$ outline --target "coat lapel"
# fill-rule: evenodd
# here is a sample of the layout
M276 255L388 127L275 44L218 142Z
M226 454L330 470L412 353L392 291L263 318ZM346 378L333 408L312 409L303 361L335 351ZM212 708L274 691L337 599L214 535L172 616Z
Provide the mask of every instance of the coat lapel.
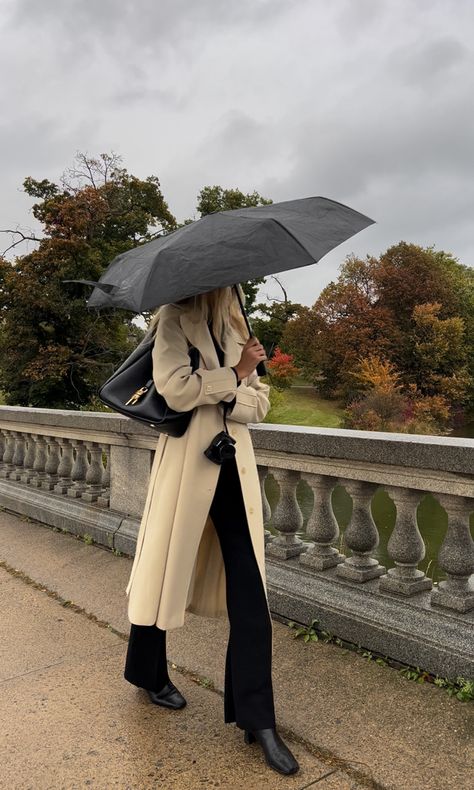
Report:
M220 367L219 361L209 329L206 323L193 317L191 313L183 311L180 317L181 328L191 344L199 350L206 369L212 369ZM234 330L230 325L223 345L225 366L235 366L240 360L242 349L246 341L242 340L236 330Z

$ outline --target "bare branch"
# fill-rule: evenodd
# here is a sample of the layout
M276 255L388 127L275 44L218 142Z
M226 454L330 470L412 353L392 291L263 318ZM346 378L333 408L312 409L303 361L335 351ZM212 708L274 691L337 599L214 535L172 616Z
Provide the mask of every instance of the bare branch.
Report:
M75 158L75 164L64 172L61 178L61 184L66 187L74 193L83 188L85 182L91 184L93 188L97 190L101 184L107 184L112 173L117 170L119 165L122 161L122 157L114 152L110 154L104 153L97 158L91 157L84 153L77 151ZM77 181L78 185L74 187L71 181Z
M286 305L288 302L287 292L279 279L276 275L270 275L278 284L281 288L285 297L282 299L275 297L270 296L268 293L265 294L267 301L272 302L284 303Z
M288 301L287 292L284 287L279 278L275 275L271 275L272 279L274 279L282 289L284 295L284 299L285 305Z
M266 296L267 301L274 302L284 303L285 301L286 300L275 297L271 296L268 294L264 295Z
M39 242L42 240L33 235L31 236L25 234L18 230L8 229L0 229L0 233L5 233L16 234L20 236L21 238L14 242L4 250L3 249L2 255L4 255L10 250L17 246L19 244L25 241L32 241Z
M163 225L160 229L153 233L148 235L142 236L138 238L135 237L135 241L138 243L145 241L152 240L163 235L164 234L164 230Z

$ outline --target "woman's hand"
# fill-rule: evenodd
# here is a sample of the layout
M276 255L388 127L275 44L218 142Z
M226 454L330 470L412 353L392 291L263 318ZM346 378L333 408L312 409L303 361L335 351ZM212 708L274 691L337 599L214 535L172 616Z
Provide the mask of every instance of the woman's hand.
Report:
M242 350L241 358L238 364L234 366L240 379L242 379L250 374L255 369L259 362L267 359L265 350L263 346L256 337L252 336L246 342Z

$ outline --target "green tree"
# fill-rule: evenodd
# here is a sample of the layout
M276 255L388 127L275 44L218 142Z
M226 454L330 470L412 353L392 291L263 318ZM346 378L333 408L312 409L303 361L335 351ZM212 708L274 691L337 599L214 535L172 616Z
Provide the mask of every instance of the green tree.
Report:
M231 189L226 189L218 185L206 186L202 188L198 196L197 209L201 217L219 211L230 210L261 205L268 205L274 202L270 199L264 198L256 191L246 194L237 188ZM265 277L260 277L241 284L246 296L246 312L249 317L255 312L257 308L255 303L256 295L260 287L265 281Z
M263 317L254 317L252 323L254 331L256 335L264 346L267 353L267 357L270 358L278 346L281 346L282 337L288 321L296 316L302 308L301 304L290 301L286 290L279 278L275 275L270 276L280 287L282 291L283 297L270 299L267 295L267 302L261 302L255 305L255 309L264 314Z
M257 192L244 194L240 189L225 189L218 185L202 187L198 197L197 209L201 216L204 216L217 211L230 210L247 207L254 207L260 205L270 205L274 201L263 197Z
M415 374L412 379L421 393L427 395L443 394L452 402L462 403L467 400L470 381L467 363L467 350L465 344L465 329L464 320L458 316L442 319L438 318L442 308L440 302L415 305L413 312L413 330L412 339Z
M132 321L130 311L110 310L94 313L86 308L87 294L83 285L76 283L62 283L66 279L98 279L116 255L151 239L158 233L172 229L177 225L162 194L158 178L154 175L142 180L127 172L116 155L103 154L94 159L78 152L73 167L64 173L59 184L27 177L23 183L26 193L37 200L32 209L35 217L43 226L43 235L34 251L10 261L0 260L0 291L2 295L2 319L0 331L0 386L8 404L61 408L75 408L89 403L102 383L126 354L131 352L142 332Z

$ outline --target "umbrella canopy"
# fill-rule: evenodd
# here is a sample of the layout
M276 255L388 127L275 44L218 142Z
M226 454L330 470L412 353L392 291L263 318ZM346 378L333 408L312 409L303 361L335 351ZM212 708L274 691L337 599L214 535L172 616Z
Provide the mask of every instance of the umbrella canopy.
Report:
M86 304L88 308L108 307L129 309L137 313L215 289L275 273L313 264L334 248L374 222L368 217L338 202L322 197L310 197L261 206L212 213L173 232L118 255L111 263L98 282L86 280L64 280L64 282L78 282L96 286Z

